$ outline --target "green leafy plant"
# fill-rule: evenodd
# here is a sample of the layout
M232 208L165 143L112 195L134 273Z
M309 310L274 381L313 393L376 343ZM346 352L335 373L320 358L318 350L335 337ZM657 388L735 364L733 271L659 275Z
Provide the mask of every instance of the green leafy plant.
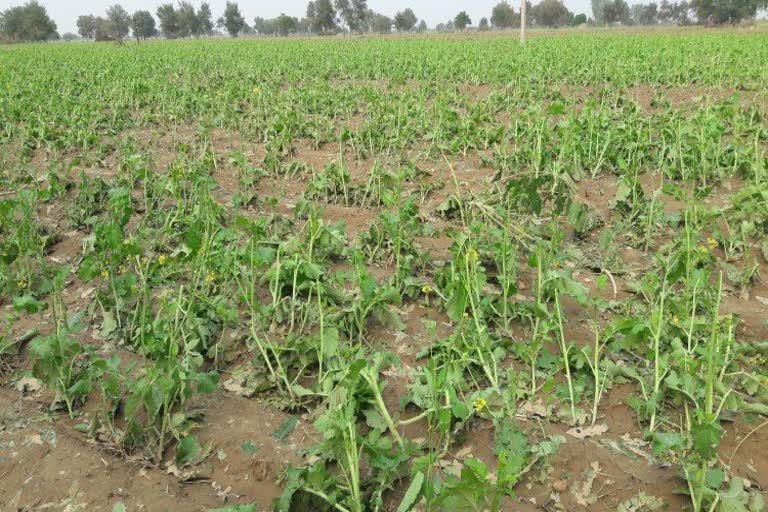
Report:
M52 296L52 308L55 330L54 334L33 339L30 348L30 353L34 363L33 374L57 392L54 403L60 400L64 402L70 417L74 417L75 408L89 393L93 384L94 373L91 363L92 351L80 343L72 334L72 328L76 326L73 320L68 317L63 298L64 283L71 270L66 267L59 271L54 281L54 290Z

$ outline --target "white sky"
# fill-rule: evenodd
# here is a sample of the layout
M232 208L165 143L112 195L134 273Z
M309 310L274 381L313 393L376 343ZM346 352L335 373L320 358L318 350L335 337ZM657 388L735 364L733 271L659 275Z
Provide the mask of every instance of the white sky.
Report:
M493 6L500 0L368 0L369 8L392 17L397 11L410 7L420 19L424 19L430 27L453 18L460 10L466 10L475 25L483 15L489 18ZM119 3L130 12L141 9L150 11L154 16L158 5L171 0L39 0L48 10L49 14L57 24L59 33L72 32L76 33L76 18L82 14L103 14L107 7L114 3ZM238 0L241 9L249 24L253 24L253 18L260 16L266 18L276 17L283 12L291 16L304 17L308 0L282 0L278 2L259 0ZM563 0L569 9L577 14L582 12L591 16L590 0ZM226 0L209 0L215 19L222 14ZM22 5L27 0L0 0L0 11L16 5ZM509 2L518 10L519 0L513 0ZM202 0L191 0L192 4L199 5Z

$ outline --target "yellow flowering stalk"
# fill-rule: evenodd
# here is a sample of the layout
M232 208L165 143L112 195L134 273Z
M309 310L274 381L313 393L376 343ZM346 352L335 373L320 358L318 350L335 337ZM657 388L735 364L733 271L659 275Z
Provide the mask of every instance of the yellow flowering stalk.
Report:
M467 253L467 262L471 265L472 265L476 264L479 260L479 255L475 249L470 249Z

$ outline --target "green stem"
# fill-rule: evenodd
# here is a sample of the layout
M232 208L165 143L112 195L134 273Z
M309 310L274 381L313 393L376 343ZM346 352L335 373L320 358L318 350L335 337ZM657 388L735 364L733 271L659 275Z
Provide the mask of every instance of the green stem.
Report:
M368 384L374 395L374 398L379 409L386 422L389 430L402 450L405 447L404 442L397 429L392 419L384 402L375 376L367 369L362 372L362 375Z
M714 421L713 415L714 411L714 384L716 372L715 369L715 355L718 351L719 335L719 317L718 319L721 298L723 277L722 271L719 276L718 285L718 292L715 306L713 314L712 326L710 342L707 348L707 370L706 379L705 410L707 415L708 421Z
M650 431L653 432L656 426L656 422L659 396L661 381L660 341L662 329L664 324L663 318L665 305L667 278L665 273L659 304L657 323L653 339L654 361L654 384L653 411L650 422Z
M569 353L569 349L566 345L563 327L561 305L560 307L559 291L555 290L555 296L556 312L558 323L559 336L560 344L569 391L570 399L570 407L573 424L576 424L575 398L568 355Z

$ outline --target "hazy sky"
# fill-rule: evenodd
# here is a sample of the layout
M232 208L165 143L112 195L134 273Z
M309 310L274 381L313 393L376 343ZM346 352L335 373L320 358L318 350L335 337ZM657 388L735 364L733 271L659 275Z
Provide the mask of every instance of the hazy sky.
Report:
M453 18L460 10L466 10L475 24L484 16L489 17L492 8L499 0L368 0L369 7L378 12L391 16L396 12L410 6L420 19L425 19L430 27ZM41 4L45 5L58 26L59 33L76 32L76 18L82 14L103 14L109 4L119 3L130 12L141 9L148 10L154 15L158 5L171 0L39 0ZM278 16L282 12L293 16L302 17L305 13L308 0L285 0L277 1L251 0L238 0L240 8L250 25L254 17L259 16L266 18ZM569 9L577 13L583 12L589 16L591 12L589 0L563 0ZM209 0L215 18L219 17L223 11L226 0ZM26 0L0 0L0 11L12 6L24 4ZM518 10L519 0L511 0L511 4ZM192 4L199 5L202 0L192 0Z

